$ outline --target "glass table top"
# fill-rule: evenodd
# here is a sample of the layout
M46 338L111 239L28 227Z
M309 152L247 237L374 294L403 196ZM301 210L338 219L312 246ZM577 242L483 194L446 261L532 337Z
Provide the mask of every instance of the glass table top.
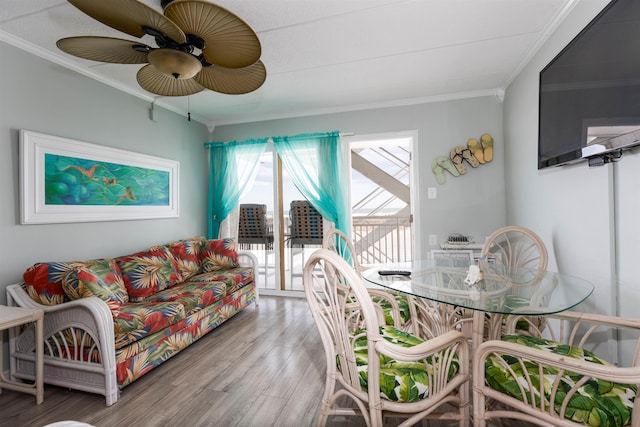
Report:
M441 261L427 260L408 264L383 265L365 270L362 275L366 281L382 287L438 302L490 313L539 315L556 313L571 309L589 297L594 289L594 285L583 279L554 272L524 269L514 269L499 265L482 264L483 279L473 284L464 283L470 267L442 265ZM410 275L380 275L389 270L410 273Z

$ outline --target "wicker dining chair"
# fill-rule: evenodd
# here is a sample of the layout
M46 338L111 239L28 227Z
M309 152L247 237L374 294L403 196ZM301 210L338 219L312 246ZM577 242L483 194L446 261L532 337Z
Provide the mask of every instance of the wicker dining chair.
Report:
M543 426L605 426L610 427L627 426L640 427L640 329L640 319L635 319L586 313L564 312L543 317L544 327L525 316L510 316L507 325L508 334L501 340L489 340L480 345L474 354L473 368L474 414L474 427L485 427L490 420L507 418L521 420ZM635 343L635 349L629 361L622 367L608 362L594 353L599 349L593 346L609 335L612 329L624 331L626 342ZM522 322L530 322L525 336L516 328Z
M495 262L506 266L508 270L515 269L546 270L548 259L547 249L542 240L536 233L522 226L507 226L498 229L491 234L486 240L481 251L481 255L482 259L495 259Z
M397 327L405 331L416 334L410 319L415 319L416 315L416 307L412 297L385 289L374 288L370 285L368 288L373 301L384 313L387 324ZM323 241L323 248L330 250L336 253L346 260L348 264L352 266L358 275L362 275L362 267L358 259L355 246L352 241L345 233L338 229L332 227L325 235Z
M413 425L424 418L457 419L460 427L469 425L469 358L467 341L463 334L452 330L430 340L424 340L385 324L379 317L361 277L341 256L327 249L318 249L309 258L305 266L303 280L306 297L324 346L326 363L325 385L317 425L326 425L329 415L362 416L367 426L381 426L385 416L406 418L401 426Z

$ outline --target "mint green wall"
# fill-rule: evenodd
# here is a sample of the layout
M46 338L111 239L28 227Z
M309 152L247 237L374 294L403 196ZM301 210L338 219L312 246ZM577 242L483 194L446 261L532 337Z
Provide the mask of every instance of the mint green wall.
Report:
M163 109L156 109L158 122L149 121L148 103L4 43L0 42L0 164L0 193L3 201L0 205L0 303L5 302L4 287L21 279L22 272L36 261L69 260L116 256L175 239L206 234L206 160L203 145L209 134L205 126ZM180 218L128 221L34 225L20 225L19 158L19 129L23 129L180 161Z
M418 169L418 201L415 205L416 220L420 234L418 238L419 253L426 254L437 246L428 246L428 235L437 234L439 242L454 232L469 234L481 242L491 232L504 224L504 160L502 130L502 102L495 96L480 97L389 108L347 112L233 125L217 126L213 134L213 141L243 140L251 138L337 130L346 134L353 133L357 136L416 130L418 134L417 156L414 152L414 164ZM450 150L457 145L466 145L467 140L472 137L479 138L485 131L495 137L495 156L492 162L474 169L470 167L467 174L456 178L448 174L445 185L438 185L431 170L432 158L441 155L449 155ZM437 187L438 199L426 199L427 187Z

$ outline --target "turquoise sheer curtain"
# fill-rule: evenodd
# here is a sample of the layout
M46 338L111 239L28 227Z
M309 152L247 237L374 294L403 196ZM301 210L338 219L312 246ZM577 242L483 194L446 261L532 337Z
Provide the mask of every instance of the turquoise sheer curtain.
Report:
M267 146L268 138L252 139L239 142L234 141L225 143L219 142L206 143L204 147L209 149L209 169L208 220L208 238L218 238L221 223L238 204L243 191L251 186L255 180L261 155L265 152Z
M339 132L335 131L327 133L315 133L290 136L273 137L273 142L282 161L297 188L303 195L320 213L324 218L335 223L336 228L350 237L350 229L348 220L347 189L344 173L345 169Z

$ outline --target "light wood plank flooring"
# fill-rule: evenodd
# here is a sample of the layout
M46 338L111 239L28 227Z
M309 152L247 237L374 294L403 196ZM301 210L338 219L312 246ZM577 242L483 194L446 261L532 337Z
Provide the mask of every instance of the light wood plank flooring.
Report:
M4 389L0 395L0 427L41 426L61 420L76 420L100 427L136 426L176 426L301 427L314 425L324 382L324 357L321 341L305 300L300 298L261 296L259 308L251 306L167 362L123 390L117 404L107 408L103 396L46 385L44 404L36 405L33 396ZM330 418L330 426L363 426L362 422L352 417L348 419ZM431 423L423 425L443 427L457 424ZM393 426L396 420L388 420L384 425ZM523 425L505 421L504 426Z

